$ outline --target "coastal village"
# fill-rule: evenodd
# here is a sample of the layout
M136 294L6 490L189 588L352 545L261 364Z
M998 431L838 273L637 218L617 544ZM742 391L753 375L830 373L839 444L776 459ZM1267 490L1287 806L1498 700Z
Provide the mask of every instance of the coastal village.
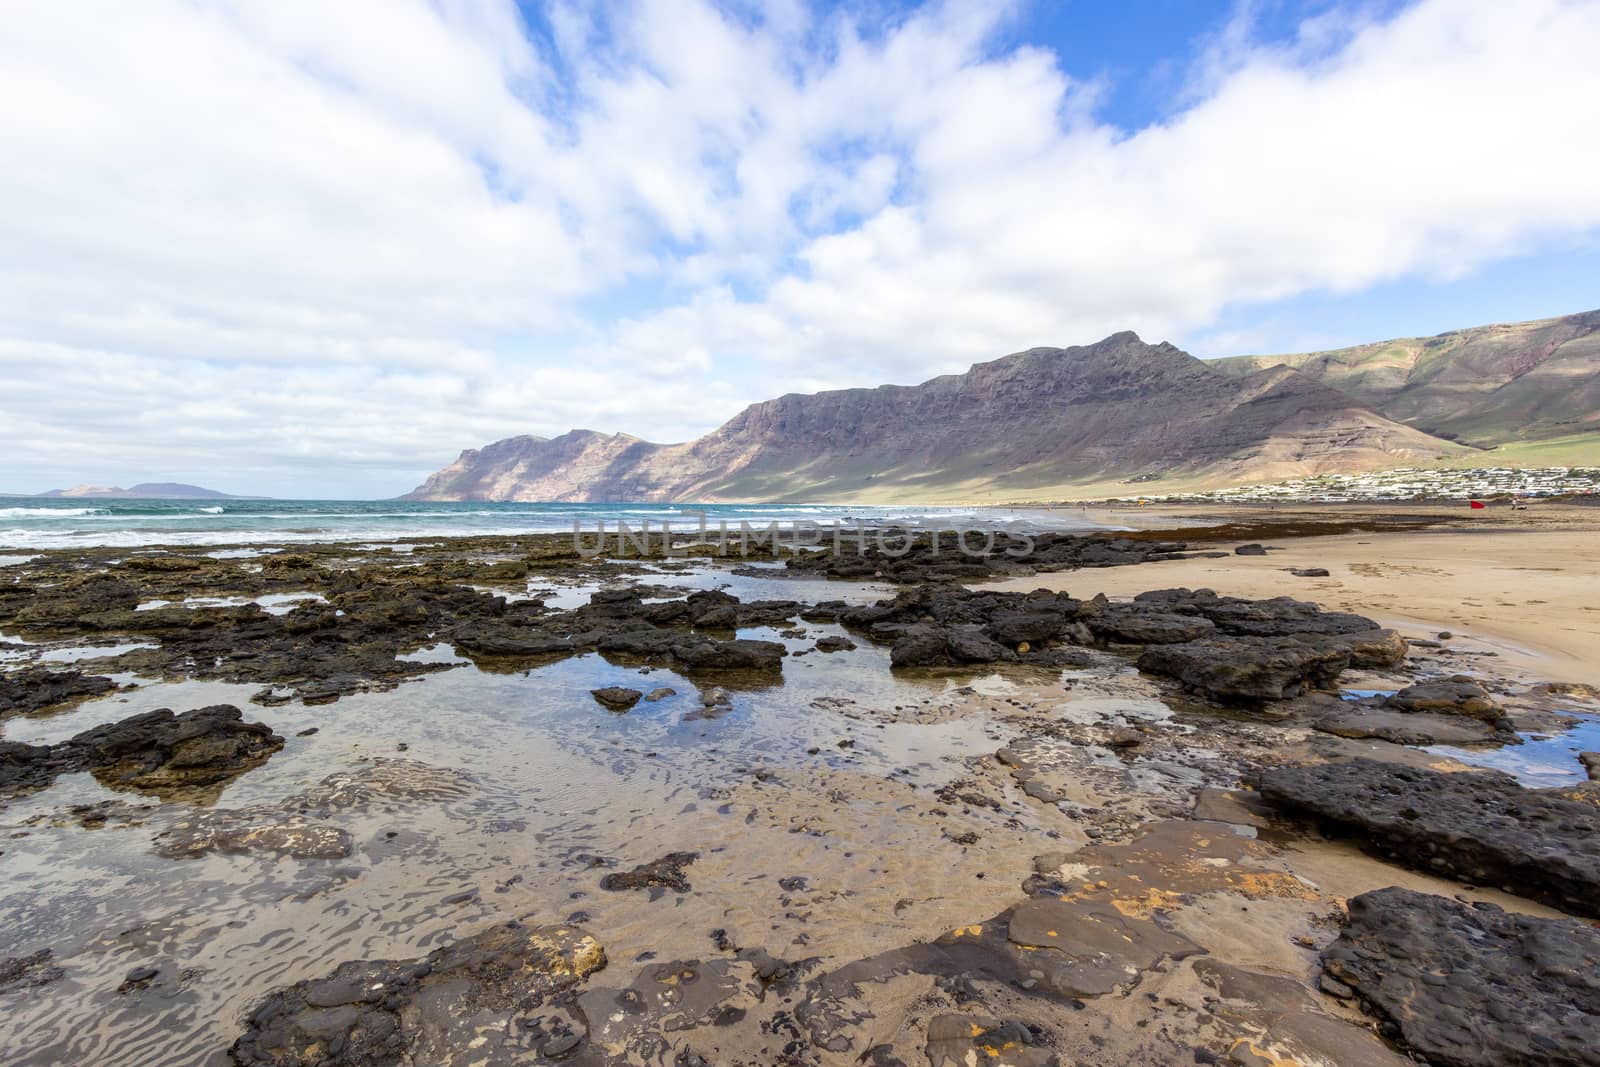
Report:
M1393 501L1426 501L1515 498L1552 498L1600 494L1600 467L1559 467L1535 468L1487 467L1468 469L1405 468L1347 474L1327 474L1269 484L1248 485L1195 493L1155 494L1143 493L1115 498L1112 502L1209 503L1347 503Z

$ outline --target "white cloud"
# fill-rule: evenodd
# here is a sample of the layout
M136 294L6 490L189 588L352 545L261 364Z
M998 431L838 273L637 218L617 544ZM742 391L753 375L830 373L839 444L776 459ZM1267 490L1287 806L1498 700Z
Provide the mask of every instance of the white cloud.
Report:
M1100 87L1072 81L1043 47L996 51L990 40L1009 8L950 1L863 30L846 15L815 16L798 3L728 12L691 0L552 4L549 37L531 41L506 0L66 3L0 8L0 357L0 438L10 482L231 471L276 490L403 491L414 475L494 437L583 426L671 439L705 430L748 401L799 387L915 380L1025 345L1086 341L1123 327L1181 340L1207 328L1227 306L1419 276L1444 278L1600 229L1599 3L1573 0L1425 0L1386 20L1343 9L1309 22L1287 47L1254 44L1244 17L1221 30L1192 73L1186 109L1145 130L1120 130L1095 118Z

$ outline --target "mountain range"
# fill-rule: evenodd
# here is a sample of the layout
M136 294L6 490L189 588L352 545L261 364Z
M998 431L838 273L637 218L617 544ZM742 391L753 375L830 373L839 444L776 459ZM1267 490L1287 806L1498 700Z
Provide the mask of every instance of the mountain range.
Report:
M238 499L232 495L203 487L181 483L165 482L161 483L140 483L125 489L115 486L78 485L67 489L56 489L37 494L38 497L56 498L125 499Z
M1167 343L1148 344L1129 331L1086 346L1030 349L915 385L792 394L752 405L708 435L682 444L656 444L630 435L574 430L552 439L521 435L465 452L405 497L413 500L917 502L1052 499L1178 490L1407 466L1474 466L1565 460L1569 451L1600 466L1600 311L1529 323L1491 326L1326 352L1202 361Z
M1336 350L1285 356L1238 356L1210 361L1215 368L1244 378L1270 367L1289 367L1338 389L1390 418L1434 435L1485 449L1517 442L1548 441L1600 432L1600 314L1599 310L1557 318L1452 331L1434 337L1401 339Z

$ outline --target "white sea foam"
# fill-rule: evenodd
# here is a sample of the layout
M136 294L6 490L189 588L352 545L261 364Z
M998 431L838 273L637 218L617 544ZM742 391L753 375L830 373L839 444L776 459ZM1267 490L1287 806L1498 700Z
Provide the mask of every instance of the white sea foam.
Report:
M62 508L40 507L2 507L0 511L0 518L59 518L82 517L108 514L108 510L101 508Z

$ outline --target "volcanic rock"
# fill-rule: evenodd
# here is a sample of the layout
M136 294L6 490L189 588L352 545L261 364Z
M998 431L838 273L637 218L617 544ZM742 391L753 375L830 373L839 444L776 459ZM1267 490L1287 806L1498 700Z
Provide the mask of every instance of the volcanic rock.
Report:
M1419 683L1400 690L1386 700L1387 705L1405 712L1422 712L1466 716L1492 724L1502 718L1501 708L1481 686L1465 676L1456 676L1445 680Z
M1357 706L1340 710L1317 721L1314 725L1317 730L1347 738L1376 738L1404 745L1467 745L1516 742L1520 740L1515 733L1498 732L1488 724L1461 716L1426 713L1404 713L1392 709Z
M286 742L263 723L243 723L241 710L230 705L215 705L176 715L169 709L160 709L114 723L95 727L51 747L0 742L0 788L35 789L48 785L56 775L88 770L104 785L162 795L190 789L220 785L263 763Z
M602 889L612 891L639 889L668 889L681 893L690 891L691 887L684 872L684 868L698 860L698 852L677 852L668 854L648 863L642 864L627 872L609 874L603 877L600 883Z
M640 701L644 694L640 690L624 687L610 686L592 690L591 694L596 701L612 711L627 711Z
M53 964L53 952L47 948L26 956L0 959L0 995L22 989L30 989L45 985L60 979L64 973L61 968Z
M1337 639L1294 636L1267 638L1222 638L1178 644L1149 646L1137 662L1142 671L1174 678L1185 686L1219 700L1232 701L1281 700L1298 695L1307 688L1327 688L1351 662L1350 649Z
M1594 1039L1600 1032L1600 985L1595 961L1600 958L1600 929L1580 920L1543 918L1509 913L1490 903L1469 904L1392 886L1350 899L1346 928L1322 956L1325 973L1351 989L1399 1043L1438 1067L1572 1067L1600 1062Z
M101 695L115 688L115 683L108 677L86 675L76 670L55 671L44 667L27 667L0 675L0 719L12 714L33 712L72 700Z
M505 1023L571 991L607 961L597 940L577 928L510 923L487 929L418 959L344 962L325 978L300 982L269 995L249 1017L244 1035L230 1049L231 1060L242 1067L376 1067L407 1063L457 1067L529 1063L534 1051L528 1034Z
M1349 762L1264 770L1258 783L1262 797L1287 812L1353 830L1372 849L1427 873L1450 876L1474 885L1494 886L1580 914L1600 916L1600 807L1551 792L1526 789L1509 776L1494 771L1446 773L1358 758Z

